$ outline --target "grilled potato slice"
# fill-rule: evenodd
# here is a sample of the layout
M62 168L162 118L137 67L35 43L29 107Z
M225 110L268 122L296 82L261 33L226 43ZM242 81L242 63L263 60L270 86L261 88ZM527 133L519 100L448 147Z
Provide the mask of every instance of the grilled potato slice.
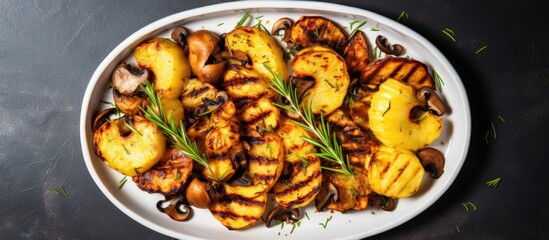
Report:
M233 65L225 71L223 78L223 87L232 98L236 102L240 100L254 100L258 99L262 97L269 98L273 97L275 93L268 85L268 83L262 76L252 69L248 69L241 66Z
M379 91L374 94L372 98L371 107L368 112L370 120L370 129L378 140L384 144L391 147L412 150L416 150L425 147L438 138L442 130L442 118L428 111L419 112L414 110L422 107L422 103L417 99L415 89L411 86L393 79L388 79L380 86Z
M347 115L342 109L338 109L331 113L326 119L341 145L343 153L346 154L351 165L361 169L365 167L365 163L368 162L372 154L378 150L379 144L373 139L359 128Z
M352 75L356 75L361 73L363 69L365 69L369 62L369 50L370 48L366 38L366 36L363 31L358 30L354 36L350 38L348 42L344 46L342 51L342 55L345 60L349 71Z
M275 106L271 100L263 97L257 100L248 102L242 107L239 113L239 118L244 127L245 131L264 131L271 132L277 129L279 125L280 117L280 112L279 108Z
M185 155L178 149L174 147L169 147L165 152L161 160L149 170L139 175L133 177L132 179L141 190L151 193L160 193L167 196L179 193L187 183L187 181L192 173L193 167L193 160Z
M288 75L288 71L286 62L284 58L284 51L273 36L266 32L254 27L241 26L234 29L225 36L225 45L229 52L239 51L245 53L251 61L251 67L265 79L268 80L274 79L269 69L270 68L274 73L278 73L283 79L287 79Z
M153 79L155 91L162 97L179 98L182 92L186 81L191 75L191 70L188 59L183 49L171 40L164 38L154 38L140 44L134 51L133 54L140 68L146 68L153 72Z
M337 51L341 50L348 38L344 30L334 22L323 17L317 16L302 16L286 33L284 39L285 42L297 45L301 48L305 48L314 45L325 45Z
M256 132L252 134L248 133L244 138L251 148L247 151L247 168L245 174L250 184L248 186L244 185L235 185L225 184L225 188L228 193L233 193L248 198L253 198L261 194L269 191L275 184L282 173L284 161L284 151L281 138L274 132L264 132L262 135Z
M234 194L227 194L220 199L212 203L209 208L210 211L214 217L216 219L227 228L230 230L240 230L248 228L255 224L261 217L265 211L267 202L267 193L265 192L253 198L247 198Z
M131 124L135 131L130 130L126 125L124 118L113 121L106 121L94 134L94 143L96 155L100 158L111 168L122 174L129 176L135 176L147 171L161 159L165 150L166 138L163 134L153 123L146 119L135 115L133 122L126 124Z
M425 64L413 59L409 58L387 56L387 57L377 60L371 63L363 70L359 79L360 79L362 86L366 86L367 88L377 90L380 84L386 80L392 78L408 84L416 89L426 86L434 88L434 82Z
M371 101L372 97L375 92L374 90L366 89L359 86L356 90L355 96L358 97L353 97L353 101L347 103L347 107L349 111L349 115L354 123L356 124L364 130L370 130L369 121L368 111L371 106Z
M287 118L281 120L281 125L277 132L282 139L285 152L284 157L285 164L283 173L273 188L273 192L275 196L275 200L278 205L287 208L297 208L302 207L310 203L315 198L319 191L322 180L322 173L320 163L320 159L313 153L317 151L313 145L303 140L302 137L310 137L307 131L304 130Z
M297 53L291 64L292 65L293 73L297 78L313 78L315 82L313 86L304 92L301 101L304 106L310 106L314 114L322 113L327 115L342 105L350 83L350 79L344 59L332 49L322 46L314 46L309 48L304 49Z
M419 189L425 172L418 158L411 151L382 146L379 151L374 154L369 164L369 168L368 179L370 183L370 188L378 194L393 198L403 198L411 196Z

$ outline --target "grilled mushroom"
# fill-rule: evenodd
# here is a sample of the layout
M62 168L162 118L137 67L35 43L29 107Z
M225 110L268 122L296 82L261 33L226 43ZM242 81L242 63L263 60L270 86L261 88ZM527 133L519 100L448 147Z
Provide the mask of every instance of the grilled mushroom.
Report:
M436 179L440 177L444 172L445 159L442 153L436 149L432 148L424 148L420 150L416 153L422 165L427 172L429 172L431 177Z
M441 116L446 112L446 108L442 100L441 99L432 88L428 87L421 87L417 92L417 97L420 101L424 102L428 110L435 114L439 116Z
M224 103L228 101L229 97L226 91L217 91L214 97L215 100L211 100L206 98L203 98L202 100L204 104L198 107L194 110L194 115L196 116L200 116L205 115L212 112L217 109L224 104Z
M181 26L175 27L171 34L171 38L181 47L186 51L188 50L188 43L187 45L188 39L188 33L187 29Z
M334 184L328 182L328 183L323 185L320 190L315 200L315 205L318 212L323 211L330 203L339 201L338 200L338 191Z
M113 96L114 102L121 112L129 116L133 116L140 112L140 107L144 107L146 103L146 97L143 91L137 89L134 94L129 95L123 94L115 87L113 90Z
M286 17L282 18L281 18L274 23L272 28L271 33L272 35L276 35L280 32L279 31L283 30L285 31L290 28L293 24L292 20Z
M219 198L223 194L222 189L211 184L211 182L207 181L200 180L199 178L194 178L187 187L186 192L186 197L189 203L194 206L198 208L208 208L212 202Z
M189 61L192 69L199 79L205 82L214 83L220 79L224 71L226 62L222 58L220 45L221 39L217 35L210 31L206 30L200 30L191 34L188 39L189 57Z
M114 70L111 76L111 82L114 88L122 94L127 95L134 95L135 91L139 89L139 85L145 83L148 79L150 74L148 70L144 68L140 71L135 71L131 66L124 63L120 63Z
M192 209L184 202L183 196L179 195L174 195L172 196L167 196L165 200L161 200L157 202L157 209L161 212L166 214L174 220L179 221L185 221L190 218L192 214ZM166 206L164 205L169 204Z
M268 213L267 218L265 222L266 227L268 228L270 227L273 220L282 221L283 221L288 224L291 224L297 221L300 215L299 210L300 209L290 209L279 206L278 206L274 208Z
M392 45L387 42L387 38L384 37L380 35L378 35L375 42L376 42L376 44L381 51L387 54L399 56L400 55L403 53L404 49L401 45L397 44L394 44Z
M115 113L115 108L107 108L98 113L93 122L92 128L94 132L110 118L108 118L114 111Z

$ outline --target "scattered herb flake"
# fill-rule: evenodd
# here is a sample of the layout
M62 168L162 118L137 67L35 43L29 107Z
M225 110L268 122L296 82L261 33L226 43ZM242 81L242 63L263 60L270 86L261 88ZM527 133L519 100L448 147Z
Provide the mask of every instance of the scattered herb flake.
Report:
M442 87L444 86L444 82L442 78L440 76L437 71L433 70L434 79L436 87L437 90L442 92Z
M502 122L505 122L505 119L500 115L498 115L498 119Z
M220 23L216 26L221 26L225 24L222 22L223 23Z
M446 28L442 30L442 34L443 33L453 41L456 42L455 36L454 38L455 33L452 29L448 28Z
M327 226L329 221L331 220L333 216L330 216L330 217L326 219L325 223L319 223L319 225L321 225L325 230Z
M460 232L460 230L458 226L456 224L456 229L459 234Z
M501 180L500 176L499 178L494 179L486 182L486 183L488 186L496 188L500 182Z
M66 199L68 196L67 192L66 192L63 183L60 188L62 193L63 194Z
M242 26L246 21L248 19L249 15L247 12L244 12L244 14L237 24L236 24L235 28Z
M398 22L403 18L408 18L409 16L407 12L403 10L400 14L398 18L397 17L397 22Z
M292 228L290 232L290 234L292 234L296 227L296 226L299 227L300 227L301 221L297 221L299 222L296 222L292 224Z
M462 204L466 210L467 211L469 211L469 207L467 206L471 206L473 211L476 211L477 209L477 208L473 203L469 201L470 202L462 203Z
M349 36L348 39L351 39L358 31L361 27L367 23L367 21L362 21L364 22L360 22L358 26L355 28L354 29Z
M119 184L118 189L120 190L124 185L127 181L127 176L124 176L119 182Z
M475 53L476 54L478 54L484 50L489 46L485 45L484 46L478 49Z
M309 215L308 216L307 212L305 212L305 215L308 220L310 220Z
M57 190L55 188L51 187L52 192L53 192L57 195L61 195L61 193Z
M181 178L181 174L178 170L176 173L175 180L180 180Z

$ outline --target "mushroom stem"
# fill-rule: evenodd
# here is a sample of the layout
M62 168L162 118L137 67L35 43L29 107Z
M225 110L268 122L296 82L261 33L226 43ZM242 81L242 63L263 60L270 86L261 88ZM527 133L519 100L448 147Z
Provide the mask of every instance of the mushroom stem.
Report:
M286 17L282 18L281 18L274 23L272 28L271 33L273 36L278 34L281 30L283 30L285 31L291 27L292 27L293 23L291 19Z
M266 227L268 228L270 227L273 220L282 221L283 221L288 224L291 224L297 222L300 215L299 210L300 209L290 209L279 206L278 206L274 208L268 213L267 218L265 222Z

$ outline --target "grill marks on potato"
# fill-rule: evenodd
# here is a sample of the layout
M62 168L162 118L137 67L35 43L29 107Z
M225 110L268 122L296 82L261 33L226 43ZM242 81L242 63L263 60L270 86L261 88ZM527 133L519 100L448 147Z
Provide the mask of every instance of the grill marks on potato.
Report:
M284 41L290 43L297 45L302 48L305 48L317 44L326 45L337 51L339 51L347 41L347 36L340 26L339 26L334 22L323 17L317 16L302 16L289 30L285 35Z
M370 48L365 35L363 31L357 31L355 35L346 43L342 51L342 55L345 60L347 64L348 69L351 75L356 75L361 73L363 69L364 69L368 66L370 56L369 51Z
M425 64L409 58L395 57L385 57L385 58L375 61L368 65L369 66L362 71L360 78L362 85L370 89L377 89L379 85L389 78L393 78L400 81L408 84L412 86L416 89L426 86L433 88L434 82Z
M239 117L245 131L257 131L261 132L266 131L270 132L279 127L280 110L275 106L271 100L263 97L257 100L246 103L242 108L240 112Z
M243 229L252 226L261 217L265 210L267 201L267 193L263 193L254 198L247 198L234 194L227 194L217 201L213 202L209 209L213 216L221 223L230 230L235 229Z

